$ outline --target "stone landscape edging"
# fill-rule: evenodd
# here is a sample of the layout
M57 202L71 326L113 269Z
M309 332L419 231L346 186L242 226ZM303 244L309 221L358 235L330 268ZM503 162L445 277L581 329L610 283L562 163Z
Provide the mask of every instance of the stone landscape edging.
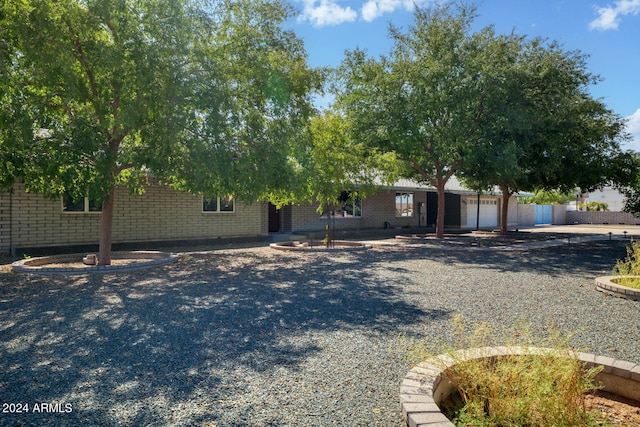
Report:
M409 427L427 426L432 427L454 427L453 423L442 413L438 405L449 395L453 392L454 386L447 378L444 371L458 363L465 361L482 358L493 358L510 355L535 354L548 354L556 350L532 347L484 347L457 351L456 358L446 354L437 356L419 364L412 368L405 377L400 387L400 400L402 416ZM603 366L603 370L595 376L595 380L603 385L603 390L640 402L640 365L634 363L586 353L575 353L568 353L584 363L587 369L598 366Z
M636 301L640 301L640 289L631 288L629 287L620 285L614 282L613 280L628 277L638 277L636 276L604 276L595 278L596 288L597 290L608 294L632 300Z
M87 254L71 254L29 258L14 262L12 265L12 272L47 275L66 274L106 273L131 271L174 263L178 261L178 254L156 251L117 251L112 253L112 259L145 259L145 261L119 265L76 267L46 267L47 264L74 262L81 262L83 257Z
M369 249L373 246L368 243L340 240L334 240L334 244L340 247L326 247L325 243L311 242L312 243L307 242L303 243L296 241L290 241L271 243L270 248L285 251L319 252L351 251L357 251Z

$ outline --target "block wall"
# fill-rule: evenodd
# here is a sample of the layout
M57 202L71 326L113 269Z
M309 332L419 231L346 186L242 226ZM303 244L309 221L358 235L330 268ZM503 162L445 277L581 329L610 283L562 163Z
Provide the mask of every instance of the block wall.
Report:
M594 211L590 212L582 211L567 211L566 216L566 224L615 224L636 225L640 225L640 218L634 217L631 213L623 212L600 212Z
M516 196L511 196L508 203L507 222L507 226L508 230L516 229L519 225L519 220L518 215L519 211L518 200Z
M518 204L517 207L518 225L522 227L527 226L535 226L535 204Z
M9 192L0 193L0 253L6 253L10 251L11 245L11 208L12 198Z
M567 223L566 221L567 217L567 206L565 205L553 205L552 208L552 224L557 225L563 225Z
M114 208L113 231L113 243L172 240L246 237L267 235L267 205L263 203L244 204L237 202L234 213L211 213L202 211L202 196L176 191L164 186L156 185L148 185L143 195L130 195L125 188L117 188ZM11 247L38 247L86 244L98 244L100 213L63 213L61 199L50 200L37 193L26 193L22 184L16 184L12 195L11 234ZM4 197L2 205L0 211L4 210Z

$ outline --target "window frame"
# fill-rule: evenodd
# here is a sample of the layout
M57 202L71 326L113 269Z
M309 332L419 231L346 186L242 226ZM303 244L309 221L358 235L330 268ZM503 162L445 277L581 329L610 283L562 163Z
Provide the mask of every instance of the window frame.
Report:
M102 214L102 204L96 199L92 199L88 196L85 195L82 200L83 210L66 210L66 199L67 199L73 202L72 196L66 192L61 196L61 210L63 214L67 215L90 214ZM80 200L79 199L74 205L80 205ZM92 210L92 204L95 207Z
M363 217L362 198L356 197L351 203L347 203L351 192L347 191L343 191L339 201L340 205L339 204L340 209L334 209L330 211L329 215L331 219L362 219ZM336 212L350 212L344 209L346 206L350 207L352 213L351 215L347 214L337 215ZM321 218L327 219L327 214L326 212L321 215ZM358 212L360 215L354 215L353 212Z
M396 218L411 218L415 217L415 196L414 192L404 191L396 191L394 202L395 200L394 210ZM400 203L398 203L399 197L400 199ZM409 198L411 202L409 203ZM406 198L406 201L403 199ZM400 206L400 209L397 207Z
M219 196L215 198L215 210L205 210L205 203L212 204L213 199L207 199L202 195L202 214L232 214L236 212L236 201L234 196L230 196L222 197ZM231 201L231 209L223 209L223 204L225 200Z

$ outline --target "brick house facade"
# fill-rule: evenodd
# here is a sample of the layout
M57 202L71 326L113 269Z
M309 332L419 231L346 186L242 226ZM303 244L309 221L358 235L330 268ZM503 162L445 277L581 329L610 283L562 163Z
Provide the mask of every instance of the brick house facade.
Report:
M317 204L285 206L275 215L273 207L263 202L244 203L234 200L233 211L205 211L202 196L174 190L158 184L150 184L141 195L130 195L125 187L117 189L113 223L113 243L148 247L170 243L183 242L188 244L217 242L223 239L266 239L270 232L308 233L325 229L326 219L317 212ZM65 212L63 197L51 200L39 194L26 192L23 184L17 182L11 192L0 193L0 253L12 253L18 255L59 249L65 251L72 247L98 246L100 214L86 209L80 212ZM410 228L434 226L437 201L434 190L424 186L409 186L405 183L379 192L359 202L349 210L337 211L334 222L336 230L364 230L390 228ZM461 189L448 190L445 208L445 226L451 228L473 228L468 211L477 207L477 194ZM489 226L497 226L499 222L500 195L481 195L483 209L495 209L489 213ZM517 225L517 200L510 202L509 226Z
M247 204L236 202L233 212L204 212L202 196L178 191L159 185L148 185L143 195L130 195L126 188L117 188L113 222L113 243L185 241L212 240L216 239L258 237L267 235L267 204L258 202ZM51 200L39 194L25 192L23 183L16 183L12 192L0 193L0 252L20 252L33 248L45 248L93 245L98 243L100 212L64 212L62 198Z

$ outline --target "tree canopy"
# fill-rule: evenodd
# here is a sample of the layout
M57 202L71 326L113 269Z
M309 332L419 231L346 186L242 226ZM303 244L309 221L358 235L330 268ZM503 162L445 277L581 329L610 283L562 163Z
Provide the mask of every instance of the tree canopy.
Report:
M471 24L475 15L475 8L440 4L428 9L416 9L414 24L405 32L391 25L388 34L394 43L390 54L376 59L366 57L366 52L359 50L348 52L340 68L340 79L336 87L336 103L346 114L353 125L354 135L371 147L384 152L393 152L405 165L403 176L433 185L438 190L438 212L436 232L440 238L444 232L444 189L446 182L460 169L464 148L476 140L479 106L479 74L477 56L483 38L471 32Z
M614 175L612 159L620 153L620 142L623 138L624 122L600 101L590 96L588 88L600 79L587 71L585 55L578 51L564 51L558 43L515 35L496 35L491 26L474 33L470 29L476 12L473 7L445 3L415 11L415 23L404 33L392 26L388 33L395 43L389 55L372 60L361 50L349 52L341 67L341 79L336 86L338 107L350 118L355 136L380 151L393 153L406 165L404 176L433 185L438 193L437 237L443 236L444 216L444 187L454 173L470 188L480 192L498 186L503 194L501 227L506 232L509 197L517 191L592 189L610 182Z
M589 94L589 86L597 83L599 79L587 71L585 55L578 51L565 51L557 43L539 39L528 40L524 37L511 35L491 38L483 55L481 114L478 121L480 136L476 144L468 147L460 173L462 180L470 187L480 191L499 186L503 195L501 228L506 232L509 197L519 191L553 190L570 191L579 188L586 192L611 181L615 174L612 160L621 152L620 142L624 137L624 121L606 108L604 104Z
M300 133L313 110L310 93L320 85L320 74L308 68L302 41L281 26L294 13L288 5L279 1L222 0L203 7L200 2L163 0L28 0L3 3L0 10L0 64L3 82L0 97L0 173L5 186L17 177L23 180L28 191L37 191L55 197L66 191L78 199L87 195L102 201L99 263L109 264L114 187L127 184L132 191L140 191L150 175L174 187L210 195L231 194L253 200L285 180L290 143Z
M640 216L640 153L631 151L628 151L618 156L614 159L617 174L614 180L614 187L625 197L623 210L633 214L637 217Z
M300 140L295 151L289 159L292 166L288 185L272 192L269 199L277 205L318 202L318 213L327 217L326 239L329 244L332 237L331 212L343 202L351 203L378 191L379 187L388 183L395 175L397 164L394 155L379 153L371 150L364 144L352 136L348 120L335 110L328 109L311 118L305 137Z

